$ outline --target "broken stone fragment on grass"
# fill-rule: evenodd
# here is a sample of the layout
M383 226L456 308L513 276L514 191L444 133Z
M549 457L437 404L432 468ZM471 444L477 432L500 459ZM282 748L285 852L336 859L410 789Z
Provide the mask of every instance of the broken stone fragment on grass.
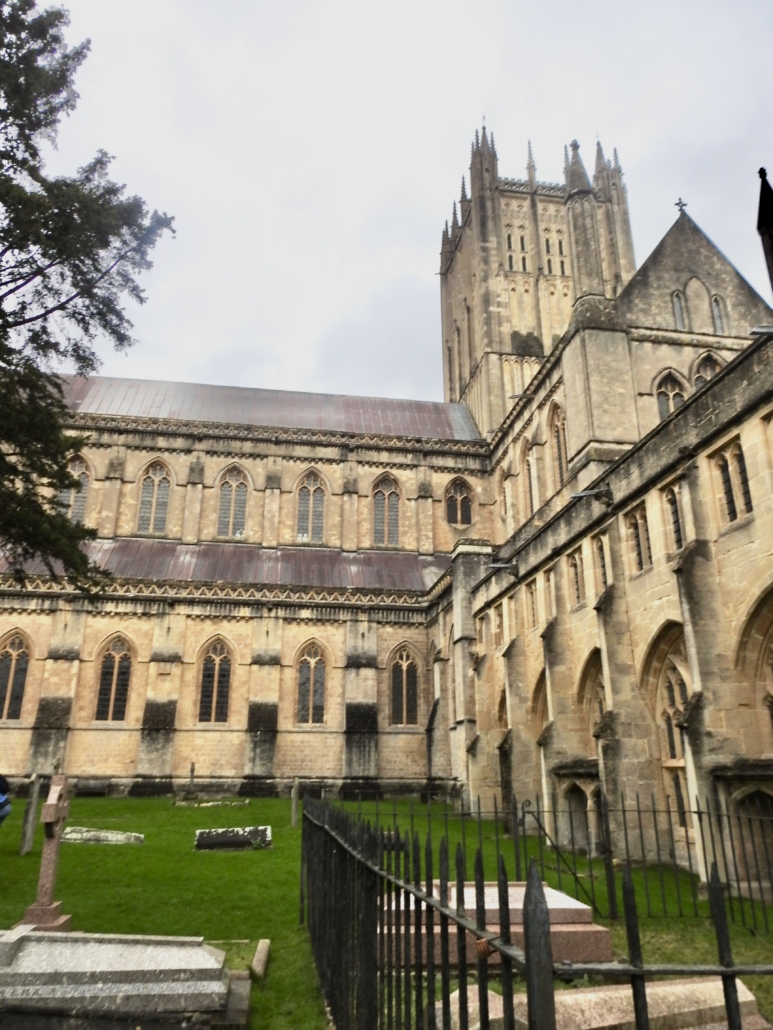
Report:
M258 827L245 827L197 830L195 834L195 850L259 850L272 847L271 826L260 826Z
M69 826L62 831L61 842L80 843L113 844L144 844L144 835L139 833L97 829L73 826Z

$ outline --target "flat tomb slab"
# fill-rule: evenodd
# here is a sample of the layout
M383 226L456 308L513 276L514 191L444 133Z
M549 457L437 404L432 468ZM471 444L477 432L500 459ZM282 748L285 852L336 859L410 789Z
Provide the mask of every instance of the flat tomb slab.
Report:
M144 844L144 834L111 830L105 830L82 827L70 826L64 829L61 835L61 842L66 843L89 843L119 845L124 844Z
M564 924L576 923L585 924L592 924L592 910L590 906L574 898L543 883L543 889L548 906L550 922ZM523 908L526 885L524 882L511 882L508 887L508 893L511 925L523 924ZM499 896L497 882L485 882L484 887L484 899L487 926L499 925ZM464 886L464 907L467 913L473 917L476 910L476 894L474 882L466 882ZM457 909L457 893L455 884L448 884L448 908ZM440 898L440 881L435 881L433 888L434 896ZM401 908L404 908L405 899L403 894L400 900ZM410 908L414 908L414 898L410 895Z
M727 1026L721 977L703 977L680 980L648 982L646 987L650 1030L686 1030L690 1028L714 1030ZM555 992L556 1030L636 1030L631 987L626 985L560 990ZM769 1024L759 1015L756 999L741 980L737 979L738 994L744 1030L769 1030ZM488 999L491 1030L502 1030L504 1025L502 996L489 991ZM513 996L516 1030L527 1030L527 997L520 993ZM479 1030L480 1025L477 989L468 987L469 1030ZM458 991L451 995L451 1030L459 1030L459 999ZM442 1003L436 1005L439 1026L442 1021Z
M257 827L244 827L197 830L195 834L195 850L258 850L271 847L272 843L271 826L259 826Z

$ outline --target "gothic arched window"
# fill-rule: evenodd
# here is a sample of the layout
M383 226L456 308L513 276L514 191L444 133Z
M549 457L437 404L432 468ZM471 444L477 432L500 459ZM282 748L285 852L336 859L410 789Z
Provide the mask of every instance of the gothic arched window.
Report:
M10 638L0 652L0 719L20 719L26 679L29 663L29 652L24 641L19 635Z
M244 536L245 530L246 508L248 492L247 477L239 468L232 468L224 476L220 487L217 537L231 537L240 538Z
M568 556L568 563L570 572L573 602L573 607L582 604L585 600L585 591L584 568L581 549L578 549Z
M373 496L373 539L374 545L380 545L397 546L399 542L399 494L396 482L390 476L384 476L376 484Z
M171 481L166 467L160 462L155 462L148 469L142 481L138 525L138 532L143 533L163 534L165 532Z
M700 360L696 368L694 376L694 385L696 390L704 386L706 382L713 378L722 368L719 362L713 355L709 354Z
M659 414L662 421L685 403L685 389L678 379L671 373L667 373L658 383L656 392Z
M512 244L512 234L508 232L507 237L507 247L508 251L513 249Z
M124 721L128 697L131 669L131 655L127 642L122 638L116 638L111 643L102 658L99 686L95 716L96 721Z
M642 504L627 515L625 521L628 534L632 562L637 572L649 567L652 563L650 540L645 506Z
M685 761L682 731L680 723L691 692L688 686L689 676L681 637L679 642L672 648L664 663L660 678L657 702L661 727L662 757L667 785L669 778L673 790L677 819L680 826L686 829L689 823L689 803L685 775Z
M681 550L683 546L683 536L680 509L679 500L677 492L673 487L669 487L665 492L665 499L669 514L671 529L671 541L675 550Z
M717 455L716 464L720 477L726 522L733 522L737 520L740 514L749 514L753 511L753 507L744 454L739 441Z
M563 487L566 481L568 472L565 416L561 408L556 405L552 414L551 427L551 432L556 483L557 488Z
M509 253L508 258L508 269L513 271L514 267L514 262L513 255Z
M203 659L202 668L199 713L199 722L227 722L230 690L231 668L231 659L226 645L220 640L216 640L209 647Z
M529 443L524 443L521 459L521 469L523 508L527 519L534 515L536 509L535 473L535 460Z
M391 671L391 724L396 725L416 725L418 721L418 671L416 663L407 648L402 648L392 662Z
M725 335L725 321L724 319L721 299L717 296L712 297L712 313L716 335Z
M301 724L320 724L324 722L325 700L325 663L323 654L318 644L312 643L305 647L300 658L298 669L298 693L297 722Z
M472 502L470 489L463 480L455 480L448 489L446 495L446 514L448 523L458 527L472 525Z
M325 493L321 478L316 472L308 472L304 477L298 493L297 522L297 540L301 542L309 541L319 543L323 542L324 532L324 515Z
M673 303L675 322L677 330L684 331L685 329L684 301L681 294L678 292L673 295Z
M78 481L78 487L60 490L58 498L59 503L63 506L65 513L73 523L80 523L84 522L90 480L86 465L82 458L77 458L70 462L69 471Z

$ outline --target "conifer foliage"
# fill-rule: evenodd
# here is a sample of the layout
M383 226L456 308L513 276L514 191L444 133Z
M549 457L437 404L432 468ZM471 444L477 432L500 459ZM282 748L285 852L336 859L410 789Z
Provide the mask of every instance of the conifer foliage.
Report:
M141 198L129 195L109 177L110 158L103 150L72 176L47 176L40 148L44 142L54 143L60 119L75 108L74 75L90 49L88 41L68 49L64 35L69 15L61 8L39 9L34 0L0 0L0 553L12 575L23 582L31 563L42 563L51 575L64 575L77 586L93 589L101 575L85 554L84 544L95 532L71 521L58 498L61 491L79 487L68 466L85 441L65 432L66 409L58 372L67 368L82 376L98 368L95 341L105 338L121 351L131 345L132 325L123 307L125 300L145 301L137 276L150 267L149 254L164 231L173 229L171 217L149 211Z

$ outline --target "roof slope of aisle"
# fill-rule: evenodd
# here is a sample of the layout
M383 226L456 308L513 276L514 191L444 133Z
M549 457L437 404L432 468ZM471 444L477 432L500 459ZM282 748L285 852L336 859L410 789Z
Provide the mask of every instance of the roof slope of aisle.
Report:
M396 436L442 440L480 440L480 436L467 407L461 404L297 392L238 387L92 376L86 378L66 377L65 394L68 405L74 412L89 414L320 430L358 434Z

